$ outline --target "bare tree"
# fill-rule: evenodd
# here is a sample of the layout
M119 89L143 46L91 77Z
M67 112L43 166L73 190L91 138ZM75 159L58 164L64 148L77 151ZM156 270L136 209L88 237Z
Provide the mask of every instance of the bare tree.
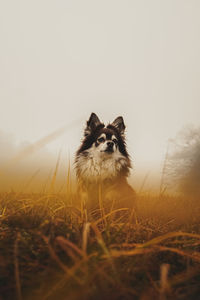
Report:
M177 137L173 140L169 140L169 151L167 155L167 159L165 163L165 168L164 181L166 185L175 187L184 194L188 196L196 197L200 197L200 128L196 128L189 126L178 133Z

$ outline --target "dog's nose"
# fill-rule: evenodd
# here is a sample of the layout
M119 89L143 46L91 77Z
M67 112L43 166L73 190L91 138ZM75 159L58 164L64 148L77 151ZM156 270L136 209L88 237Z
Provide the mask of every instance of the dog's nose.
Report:
M113 148L114 144L114 142L107 142L107 146L110 148Z

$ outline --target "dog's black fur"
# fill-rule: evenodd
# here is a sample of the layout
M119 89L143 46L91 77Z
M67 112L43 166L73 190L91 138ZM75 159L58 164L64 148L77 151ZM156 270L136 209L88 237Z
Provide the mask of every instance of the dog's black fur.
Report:
M84 133L84 138L81 145L76 154L75 165L76 163L76 172L79 184L82 190L86 191L89 197L90 206L96 202L95 199L95 195L99 189L100 184L103 192L101 194L106 202L117 199L117 203L121 206L133 206L135 197L135 193L131 186L127 183L127 178L130 172L131 164L130 158L126 148L125 137L124 133L125 129L125 125L122 117L116 118L112 123L105 126L99 119L96 114L92 113L86 125Z

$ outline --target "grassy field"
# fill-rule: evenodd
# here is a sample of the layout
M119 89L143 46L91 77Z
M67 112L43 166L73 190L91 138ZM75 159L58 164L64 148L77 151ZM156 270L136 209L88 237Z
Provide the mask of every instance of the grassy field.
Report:
M121 210L120 214L113 211L103 214L99 213L91 222L86 222L74 196L70 192L66 194L52 193L18 193L12 192L0 194L0 201L0 299L28 299L32 300L41 299L72 299L139 299L143 300L150 299L200 299L200 204L197 200L167 195L156 196L142 194L137 196L138 208L136 214L129 210Z

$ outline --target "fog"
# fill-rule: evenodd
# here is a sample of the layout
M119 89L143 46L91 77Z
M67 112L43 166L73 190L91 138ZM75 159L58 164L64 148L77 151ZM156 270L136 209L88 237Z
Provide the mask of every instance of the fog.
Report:
M164 171L163 183L168 189L172 190L176 190L190 198L199 198L200 194L200 127L188 126L179 131L174 138L169 141L168 153L163 167Z
M17 143L12 135L0 132L0 147L1 151L0 162L1 167L0 172L0 191L14 191L26 193L27 192L52 192L51 186L55 172L56 172L56 178L53 191L65 192L67 187L67 178L70 173L70 180L72 187L75 181L74 160L75 152L72 156L68 150L68 145L61 145L57 152L55 151L49 152L47 145L58 137L65 130L61 129L47 136L32 144L27 142L21 143ZM160 182L160 169L155 165L149 172L146 168L137 170L137 173L135 169L134 161L132 160L133 169L129 180L136 190L142 190L145 184L145 190L154 191L158 190Z
M158 0L126 1L111 0L105 1L80 0L70 1L37 0L36 1L12 0L0 2L0 36L1 40L0 59L0 128L3 143L0 158L3 164L8 157L19 157L14 167L18 170L29 170L30 176L40 169L35 179L43 169L53 169L60 150L62 148L60 167L66 166L66 157L73 161L75 151L79 146L82 135L83 127L91 112L95 112L103 122L107 123L122 114L127 128L127 143L134 167L132 175L133 181L139 189L145 179L145 187L152 188L155 177L158 186L160 174L167 149L168 140L189 123L199 127L200 97L200 58L199 19L200 2L195 0L176 0L162 1ZM63 128L67 129L52 138L44 139ZM32 149L28 146L37 144Z

